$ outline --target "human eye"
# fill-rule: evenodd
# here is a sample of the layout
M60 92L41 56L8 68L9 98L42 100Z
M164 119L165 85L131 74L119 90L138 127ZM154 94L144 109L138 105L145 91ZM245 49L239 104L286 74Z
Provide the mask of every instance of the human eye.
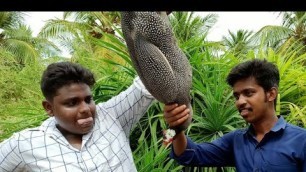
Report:
M77 104L77 100L75 99L71 99L65 102L65 104L66 106L71 107L75 106Z
M235 99L236 100L240 99L239 98L239 95L236 93L234 93L233 96Z
M255 93L251 90L247 90L246 89L245 94L247 97L250 97Z
M92 96L88 96L85 98L85 102L88 104L89 104L93 101L93 97Z

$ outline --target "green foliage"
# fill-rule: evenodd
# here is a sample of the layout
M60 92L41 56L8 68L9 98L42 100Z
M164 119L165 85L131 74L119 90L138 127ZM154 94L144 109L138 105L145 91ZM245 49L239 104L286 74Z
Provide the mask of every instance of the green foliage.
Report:
M131 83L136 74L132 66L120 29L113 28L118 34L103 33L103 27L95 27L92 22L97 19L109 24L105 19L105 15L100 16L100 13L80 12L75 22L71 22L59 20L53 20L45 26L40 35L40 39L58 36L72 53L72 58L68 59L57 56L50 52L50 44L37 43L36 39L27 39L32 41L36 40L36 44L32 45L37 51L38 57L34 60L24 60L22 68L15 65L18 61L15 54L22 54L21 49L16 48L15 51L9 51L4 46L0 46L0 97L0 142L23 128L38 126L47 117L41 105L43 98L39 86L40 77L47 64L57 61L67 60L79 63L92 70L96 77L97 83L93 89L94 98L96 102L105 101L128 87ZM306 72L305 63L306 56L300 46L288 42L278 49L267 48L263 46L249 51L242 56L223 49L221 44L204 41L209 28L214 24L214 16L207 17L205 21L195 18L194 22L191 14L182 13L175 13L172 17L180 17L173 18L175 34L178 38L180 47L187 56L193 68L193 86L191 91L193 112L193 121L187 130L187 134L196 142L210 141L237 128L245 127L246 125L239 115L235 107L231 89L226 85L225 78L230 69L235 65L245 60L256 58L265 58L275 63L279 68L281 75L279 90L280 113L285 116L289 122L306 128L305 108L306 102ZM130 138L130 144L132 148L136 166L139 171L215 171L219 170L226 171L234 171L234 168L221 168L223 169L197 167L191 168L181 166L169 158L170 147L162 146L162 130L167 128L162 116L162 103L154 103L132 132ZM0 12L0 28L6 23L1 23L3 17ZM67 35L74 35L68 38L63 36Z
M295 125L300 126L306 128L306 106L302 107L300 107L293 103L287 102L283 102L282 105L287 107L289 111L289 113L286 117L286 120L291 123Z
M97 69L96 74L100 74L100 78L98 80L93 92L96 102L105 101L109 99L113 96L118 94L125 89L131 84L133 79L136 75L135 69L131 65L131 61L128 55L126 47L119 39L119 38L111 34L102 34L109 39L106 41L100 39L92 38L91 40L93 45L106 49L113 53L116 57L115 59L103 58L100 59L100 63L96 62L92 63L92 67L96 66ZM88 62L87 57L84 61ZM97 64L100 64L98 68ZM79 60L83 57L80 57ZM93 58L96 59L98 58Z
M302 45L302 49L301 53L304 54L306 50L305 47L305 43L306 36L305 38L306 28L306 13L303 11L297 11L293 12L280 12L279 15L282 16L282 26L278 26L268 25L261 28L255 35L257 41L262 43L265 48L269 47L275 49L282 47L285 44L295 44L299 43L298 44Z
M38 126L43 120L47 118L41 105L41 102L43 98L39 88L40 76L43 69L43 65L38 65L34 63L25 66L21 71L17 71L11 70L7 73L2 73L8 75L0 77L1 82L0 86L2 87L3 91L0 98L1 102L0 107L1 120L0 121L0 141L12 135L12 133L28 127Z
M177 39L179 44L186 42L195 37L196 38L200 38L205 37L208 33L209 29L217 22L217 15L213 14L210 14L204 17L196 16L194 12L172 12L169 17L170 22L175 36Z
M137 143L135 150L134 149L133 154L135 161L136 167L139 172L143 172L152 171L161 172L178 171L182 169L182 166L180 166L172 159L170 159L169 155L170 149L169 145L163 145L162 140L162 130L165 129L165 123L163 119L163 113L157 113L156 108L160 110L160 104L155 104L147 111L146 116L143 117L139 123L139 125L136 130L135 129L131 136ZM140 130L136 138L134 134L137 130ZM131 139L131 144L134 141Z
M243 121L235 107L234 102L232 98L232 94L231 90L225 81L226 75L231 68L230 62L226 58L222 58L218 59L207 55L205 59L200 63L192 63L193 64L199 64L197 65L192 65L195 67L193 73L193 86L192 90L193 100L193 108L194 112L193 121L191 125L190 124L189 136L193 138L196 142L210 141L215 139L237 128L245 126ZM193 59L190 59L191 63Z
M229 32L230 37L224 37L223 35L223 41L224 45L229 49L226 51L230 52L236 56L239 56L247 54L247 52L251 49L255 47L252 43L252 36L253 32L252 31L244 30L240 29L242 30L239 30L235 33L234 33L230 31Z

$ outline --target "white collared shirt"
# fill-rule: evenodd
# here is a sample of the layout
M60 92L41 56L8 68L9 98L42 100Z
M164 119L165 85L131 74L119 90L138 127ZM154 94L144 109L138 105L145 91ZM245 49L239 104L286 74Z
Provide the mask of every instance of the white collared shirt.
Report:
M137 77L129 88L118 95L103 103L97 104L97 113L94 126L91 132L83 136L81 151L70 145L65 138L56 127L56 121L52 116L44 121L41 126L34 128L24 130L15 134L8 139L0 143L0 171L6 172L25 171L32 171L77 172L87 172L91 171L100 172L116 171L121 172L132 172L137 171L135 167L129 142L129 135L131 130L143 115L152 103L154 99L145 88L138 77Z

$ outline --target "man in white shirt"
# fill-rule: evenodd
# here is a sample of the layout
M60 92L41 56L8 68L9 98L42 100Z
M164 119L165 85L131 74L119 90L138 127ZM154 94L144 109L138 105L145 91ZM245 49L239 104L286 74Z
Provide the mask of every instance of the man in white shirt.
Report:
M15 134L1 143L0 144L0 171L8 172L23 171L64 171L73 172L96 171L116 171L120 172L129 171L137 171L133 160L132 153L129 142L129 135L131 130L143 115L155 99L146 89L138 77L135 78L133 84L127 89L116 96L105 102L95 105L91 91L91 87L96 83L93 74L87 69L75 63L67 62L59 62L49 65L43 74L41 81L41 88L45 98L42 104L46 111L50 117L42 123L40 127L26 129Z

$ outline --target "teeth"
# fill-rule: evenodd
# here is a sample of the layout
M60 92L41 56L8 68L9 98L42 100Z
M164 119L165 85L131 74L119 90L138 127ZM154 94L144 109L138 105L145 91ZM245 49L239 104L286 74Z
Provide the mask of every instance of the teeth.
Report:
M240 115L241 113L242 115L248 113L248 110L246 109L241 109L240 111Z

